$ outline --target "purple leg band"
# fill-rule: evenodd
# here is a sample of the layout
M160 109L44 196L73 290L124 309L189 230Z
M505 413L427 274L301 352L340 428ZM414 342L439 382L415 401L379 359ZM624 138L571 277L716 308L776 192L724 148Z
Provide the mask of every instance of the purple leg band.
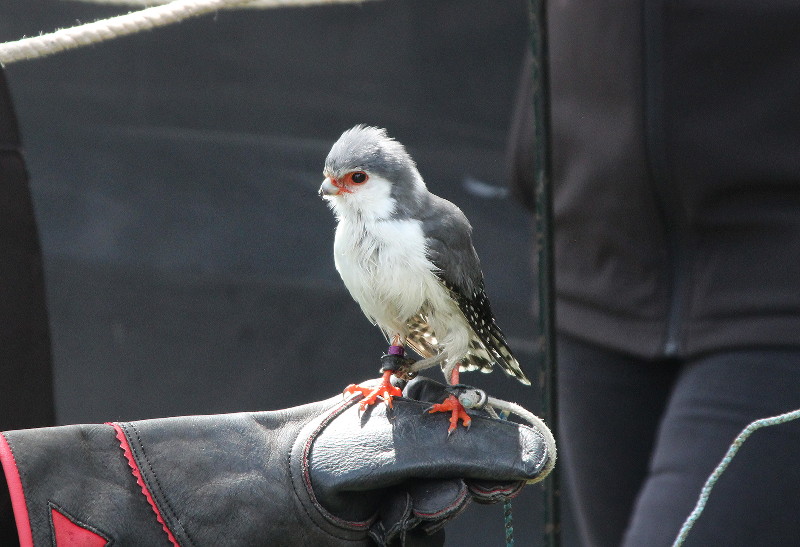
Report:
M388 354L391 355L396 355L401 357L404 356L404 347L402 346L396 345L392 345L389 347Z

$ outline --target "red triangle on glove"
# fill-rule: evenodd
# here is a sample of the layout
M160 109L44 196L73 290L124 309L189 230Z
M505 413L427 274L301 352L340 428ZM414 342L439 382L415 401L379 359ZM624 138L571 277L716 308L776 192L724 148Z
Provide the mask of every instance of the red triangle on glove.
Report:
M103 547L108 544L108 540L95 532L84 527L78 524L51 506L51 516L56 547Z

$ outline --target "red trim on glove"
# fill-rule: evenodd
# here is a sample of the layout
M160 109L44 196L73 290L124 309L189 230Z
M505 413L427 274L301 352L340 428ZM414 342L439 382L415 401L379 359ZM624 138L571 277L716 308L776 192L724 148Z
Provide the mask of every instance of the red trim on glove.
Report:
M119 441L122 449L138 485L141 487L142 492L156 515L158 521L174 547L181 547L169 529L150 491L144 481L139 468L134 458L127 439L123 430L119 424L110 422L106 424L113 426L116 432L116 437Z
M18 467L10 446L4 436L0 433L0 463L2 463L12 503L17 530L20 543L20 547L33 547L32 531L23 489Z
M87 528L75 522L56 508L51 506L51 520L56 547L104 547L110 543L106 538Z

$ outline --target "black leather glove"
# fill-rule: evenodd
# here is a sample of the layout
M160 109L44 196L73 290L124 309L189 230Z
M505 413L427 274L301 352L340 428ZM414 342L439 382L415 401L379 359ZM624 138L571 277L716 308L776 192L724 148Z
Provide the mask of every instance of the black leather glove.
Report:
M471 500L494 502L516 494L524 484L549 471L554 455L549 432L493 418L481 411L473 412L472 428L447 435L447 415L425 413L431 402L440 402L446 394L444 385L422 378L409 382L402 398L395 398L392 410L380 403L359 413L357 402L361 395L345 399L341 396L281 411L171 418L99 425L78 425L6 432L0 438L0 457L4 467L22 545L66 545L71 537L82 537L99 545L224 545L315 546L338 545L430 545L443 543L441 527Z

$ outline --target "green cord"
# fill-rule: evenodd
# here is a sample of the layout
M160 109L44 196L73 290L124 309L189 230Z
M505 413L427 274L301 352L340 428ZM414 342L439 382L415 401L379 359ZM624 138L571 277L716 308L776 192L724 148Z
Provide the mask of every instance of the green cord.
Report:
M704 510L712 489L728 466L744 442L752 433L761 428L782 424L793 420L800 419L800 409L772 417L757 420L749 424L736 438L729 448L725 456L709 477L703 487L695 508L684 523L672 547L678 547L682 546L692 528Z
M513 521L512 504L510 499L505 499L503 506L504 524L506 547L514 547L514 536ZM501 420L507 420L510 414L507 410L503 410L496 414Z
M506 547L514 547L514 537L513 522L512 505L511 501L507 499L504 502L503 510L504 508L505 535Z

